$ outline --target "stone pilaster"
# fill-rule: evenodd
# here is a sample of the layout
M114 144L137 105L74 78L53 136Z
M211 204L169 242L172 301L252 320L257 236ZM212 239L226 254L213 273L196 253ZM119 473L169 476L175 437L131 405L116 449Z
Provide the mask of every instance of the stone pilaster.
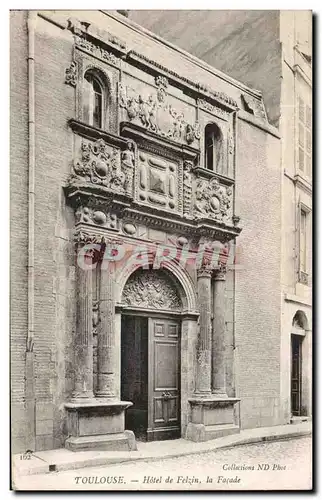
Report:
M115 338L114 331L115 323L114 318L115 314L114 297L113 299L114 287L113 272L110 265L105 269L101 269L100 276L100 322L98 330L97 349L97 372L98 382L97 386L96 397L110 399L116 399L115 388L115 359L116 355L115 350Z
M214 276L213 297L213 317L212 340L212 392L218 397L227 397L225 376L225 286L226 274L224 270L221 270L216 272Z
M76 330L74 346L75 351L74 366L75 379L74 380L74 391L72 396L73 400L79 400L93 398L93 347L92 324L92 283L91 256L84 258L83 263L79 263L76 257ZM76 250L80 249L77 245Z
M209 396L211 393L211 280L212 270L206 267L201 267L197 272L198 294L199 310L200 314L199 319L199 335L197 353L197 368L196 393L202 396Z

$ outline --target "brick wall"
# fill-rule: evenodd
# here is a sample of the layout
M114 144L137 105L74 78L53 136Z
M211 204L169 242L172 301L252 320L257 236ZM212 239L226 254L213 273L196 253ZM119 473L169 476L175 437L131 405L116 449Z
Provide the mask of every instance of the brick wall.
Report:
M36 38L35 71L36 99L36 136L37 140L36 159L36 181L35 238L35 266L36 272L35 291L35 391L37 402L36 425L36 445L38 450L53 448L63 445L63 424L64 410L62 405L72 388L70 368L72 359L71 341L74 324L74 288L73 284L74 274L73 246L70 242L71 230L74 224L72 212L65 204L65 197L62 188L70 172L70 162L72 158L72 134L67 127L67 119L74 116L75 103L74 88L65 84L65 69L69 66L72 59L72 36L38 17Z
M235 329L236 351L237 394L241 399L241 424L243 428L277 424L279 420L280 368L280 326L281 310L280 289L281 247L280 242L281 232L281 179L279 153L279 139L240 119L238 125L238 161L236 179L236 212L241 218L242 232L238 239L240 250L240 269L236 271L236 320Z
M11 157L10 166L10 207L11 213L10 236L10 276L11 280L10 291L10 318L11 340L10 344L11 358L11 385L12 437L13 452L26 449L26 438L25 381L25 359L27 332L27 306L28 220L28 100L27 73L27 46L26 15L25 11L11 11L10 16L10 103L11 107L10 120L10 153Z

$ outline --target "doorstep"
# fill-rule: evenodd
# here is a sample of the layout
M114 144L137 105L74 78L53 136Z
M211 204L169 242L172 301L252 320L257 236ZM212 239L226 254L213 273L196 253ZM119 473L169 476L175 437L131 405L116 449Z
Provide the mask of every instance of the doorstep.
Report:
M13 455L13 472L19 476L48 473L90 467L94 467L126 462L139 461L153 461L187 455L204 453L249 444L253 444L268 441L292 439L312 434L312 422L301 422L286 425L243 430L239 433L230 435L204 442L193 442L182 438L174 440L147 442L138 442L138 451L71 451L64 448L37 452L31 455L30 460L22 460L20 454Z

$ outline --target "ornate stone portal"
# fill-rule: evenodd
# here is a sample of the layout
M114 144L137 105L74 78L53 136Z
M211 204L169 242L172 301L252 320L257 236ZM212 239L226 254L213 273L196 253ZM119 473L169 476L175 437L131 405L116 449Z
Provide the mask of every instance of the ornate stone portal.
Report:
M121 339L121 310L136 312L144 311L145 316L163 314L165 329L169 328L169 340L176 338L181 347L178 357L181 362L181 383L177 408L181 408L181 436L196 441L204 440L238 431L234 409L238 400L227 396L225 384L225 273L210 261L205 261L188 276L186 270L177 271L181 265L175 257L169 268L187 282L184 290L162 270L143 269L128 274L120 297L114 298L120 292L119 280L133 249L141 245L155 246L164 241L184 242L181 247L206 239L223 243L233 240L241 232L234 210L234 178L204 169L202 162L202 133L199 120L204 109L223 121L225 148L233 165L235 148L230 100L215 92L207 96L215 104L200 100L201 87L196 88L197 113L171 91L172 82L162 75L157 75L146 85L119 75L117 69L121 59L93 42L94 33L87 39L76 33L75 46L77 57L65 74L66 83L77 89L82 73L82 52L96 56L101 72L105 61L113 68L115 80L111 80L109 112L115 117L115 129L98 129L82 122L82 113L68 122L73 132L74 153L71 163L71 174L65 187L66 198L74 209L77 234L77 253L88 244L94 244L100 249L87 254L86 259L97 265L95 285L92 272L76 263L76 279L75 388L71 400L66 404L68 437L65 446L71 450L100 449L136 449L134 433L125 429L124 412L133 405L131 401L121 401L120 347ZM119 244L124 252L124 262L118 260L104 269L104 248L112 242ZM95 341L97 383L93 383L93 355L94 335ZM174 395L166 394L169 408ZM122 52L124 48L120 47L113 52ZM233 168L224 171L232 175ZM176 328L169 318L175 318ZM193 306L191 297L197 297ZM158 331L155 338L162 338Z

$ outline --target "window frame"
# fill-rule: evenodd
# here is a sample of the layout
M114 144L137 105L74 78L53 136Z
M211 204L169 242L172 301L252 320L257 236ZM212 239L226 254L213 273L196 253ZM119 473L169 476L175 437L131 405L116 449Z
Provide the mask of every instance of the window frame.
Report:
M310 254L309 241L309 229L310 221L311 209L301 202L299 202L298 209L298 271L297 269L298 280L297 281L305 285L309 285L309 277L310 273L309 258ZM304 238L302 235L302 214L305 214L305 231ZM302 265L303 260L302 257L302 250L304 253L304 265Z
M296 105L297 113L296 127L297 141L297 173L310 179L312 178L312 106L308 99L305 99L302 94L298 93L297 98L297 107Z
M223 173L222 172L223 152L223 134L222 130L216 122L210 122L205 125L204 132L204 165L206 170L219 174ZM212 159L212 168L209 168L208 156L209 154L208 152L210 148L208 145L209 139L211 139Z
M97 70L93 68L89 68L85 70L83 78L82 106L83 119L85 123L96 128L103 129L106 121L106 93L107 91L106 86L99 75ZM94 88L95 82L99 87L101 92L99 93L101 99L100 108L100 120L95 124L95 97L97 93ZM89 102L85 103L86 95L85 86L85 82L92 86L93 97L92 107ZM86 103L88 108L87 112L89 120L86 118ZM92 82L88 81L91 77Z

